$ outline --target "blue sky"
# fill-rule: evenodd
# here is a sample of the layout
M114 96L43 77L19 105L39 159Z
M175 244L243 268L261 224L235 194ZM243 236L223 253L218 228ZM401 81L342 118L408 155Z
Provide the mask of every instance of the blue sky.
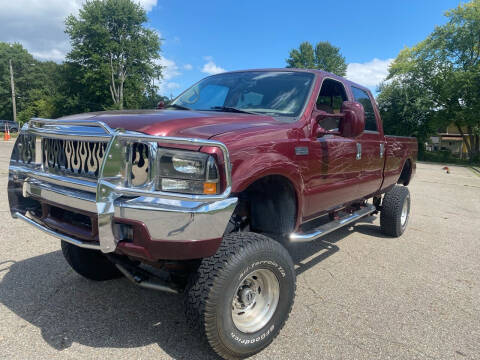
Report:
M403 47L413 45L422 40L438 25L445 23L444 12L459 5L459 0L362 0L311 1L229 0L180 1L168 0L138 0L148 13L149 21L148 26L157 30L163 39L161 63L165 66L164 77L160 90L163 95L175 95L195 82L209 74L230 70L266 67L284 67L290 50L296 47L303 41L329 41L340 48L348 63L347 78L374 89L386 74L388 65ZM77 15L85 0L0 0L0 41L21 42L37 59L62 62L70 48L69 40L64 31L64 19L71 14Z
M159 0L149 13L150 24L159 31L164 39L163 54L173 72L168 72L161 90L166 94L175 94L206 75L202 70L215 70L214 64L218 69L233 70L263 67L284 67L289 51L303 41L329 41L340 48L348 63L359 64L349 68L349 76L374 90L377 81L385 72L389 59L395 58L403 47L413 45L422 40L438 25L445 23L444 11L459 5L459 0L338 1L311 1L283 2L266 0L222 1L189 1ZM213 65L204 69L205 64Z

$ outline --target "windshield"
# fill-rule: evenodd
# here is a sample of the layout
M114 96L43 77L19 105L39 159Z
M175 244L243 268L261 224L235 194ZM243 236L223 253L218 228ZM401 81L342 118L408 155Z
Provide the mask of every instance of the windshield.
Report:
M197 110L212 111L224 111L247 112L289 118L292 122L302 111L315 76L311 73L272 71L249 71L220 74L206 78L187 90L174 100L171 105Z

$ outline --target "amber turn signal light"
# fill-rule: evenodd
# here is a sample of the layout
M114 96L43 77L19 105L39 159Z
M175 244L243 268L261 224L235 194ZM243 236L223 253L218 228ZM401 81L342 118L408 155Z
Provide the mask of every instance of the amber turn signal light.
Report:
M218 184L214 183L205 182L203 185L203 193L205 194L212 195L217 193L217 185Z

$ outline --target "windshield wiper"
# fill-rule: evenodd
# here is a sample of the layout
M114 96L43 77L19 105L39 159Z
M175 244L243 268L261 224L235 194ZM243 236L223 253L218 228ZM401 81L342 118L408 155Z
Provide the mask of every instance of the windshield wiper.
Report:
M175 108L181 110L193 110L187 107L176 104L170 104L165 107L167 108Z
M233 107L221 106L214 106L210 108L210 110L226 112L239 113L255 114L255 113L247 111Z

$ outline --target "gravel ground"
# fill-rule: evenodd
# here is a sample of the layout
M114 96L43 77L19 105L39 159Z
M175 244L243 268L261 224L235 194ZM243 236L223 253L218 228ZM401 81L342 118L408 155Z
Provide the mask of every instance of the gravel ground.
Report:
M416 177L410 187L412 194L412 216L406 233L399 239L386 238L380 234L378 216L371 217L349 228L342 229L316 242L290 249L297 265L298 284L295 304L288 323L273 344L254 359L480 359L480 176L469 168L450 166L450 174L446 174L441 165L419 164ZM0 253L0 359L215 359L207 349L205 342L186 326L180 297L137 288L124 279L100 283L90 282L76 275L63 260L58 241L11 219L8 209L6 190L0 191L0 226L2 246ZM0 142L0 186L5 190L7 183L7 164L13 142Z

